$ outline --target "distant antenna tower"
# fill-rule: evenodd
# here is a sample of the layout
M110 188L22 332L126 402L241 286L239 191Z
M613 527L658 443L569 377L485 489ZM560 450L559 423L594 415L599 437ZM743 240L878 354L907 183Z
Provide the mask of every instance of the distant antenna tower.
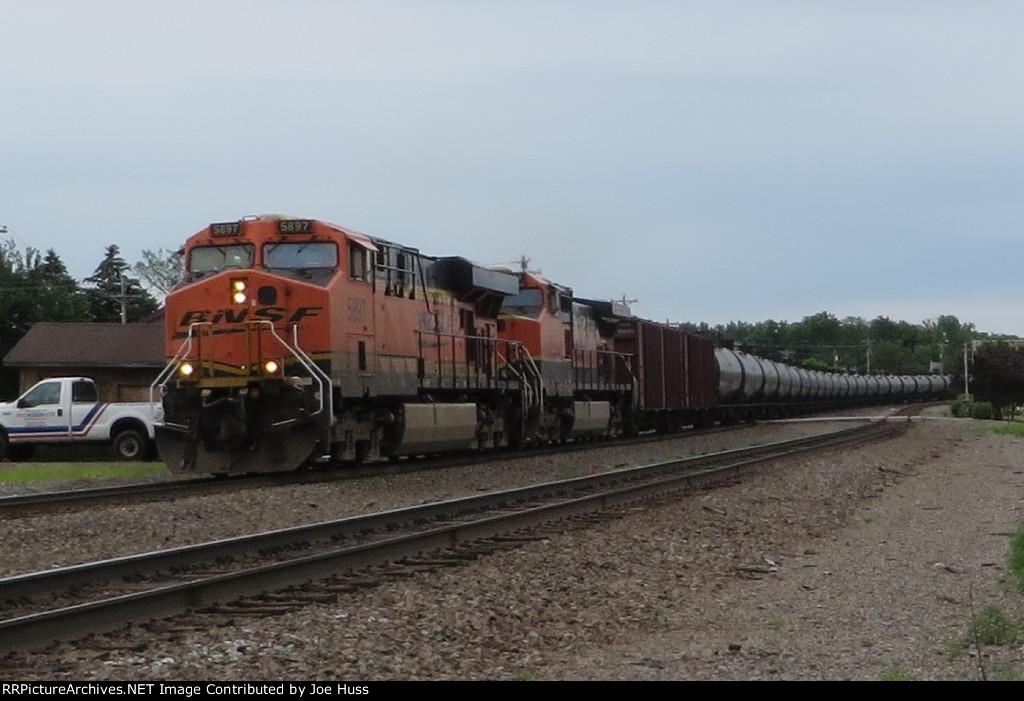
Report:
M638 299L628 299L624 293L621 299L612 301L613 311L620 316L632 316L630 305L639 301Z
M538 270L529 270L529 264L532 260L523 254L518 261L514 261L514 263L519 265L520 272L525 273L534 273L538 274L542 271Z

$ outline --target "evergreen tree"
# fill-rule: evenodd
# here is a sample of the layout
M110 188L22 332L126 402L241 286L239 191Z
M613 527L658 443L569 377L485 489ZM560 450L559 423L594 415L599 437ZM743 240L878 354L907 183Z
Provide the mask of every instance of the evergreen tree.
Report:
M30 247L23 255L11 240L0 245L0 358L6 356L36 322L52 321L65 322L88 321L90 317L88 300L79 288L76 280L70 277L63 262L54 250L49 250L45 256ZM0 397L9 398L17 394L18 380L16 371L4 368L0 375Z
M37 290L36 303L37 311L35 320L65 322L85 321L89 319L89 302L76 280L70 276L63 261L53 249L49 249L44 257L37 252L30 249L26 274L30 288Z
M158 303L142 286L138 279L129 277L128 273L130 266L121 258L118 245L111 245L107 247L105 256L92 275L84 281L92 286L86 290L88 296L93 322L135 322L156 311Z

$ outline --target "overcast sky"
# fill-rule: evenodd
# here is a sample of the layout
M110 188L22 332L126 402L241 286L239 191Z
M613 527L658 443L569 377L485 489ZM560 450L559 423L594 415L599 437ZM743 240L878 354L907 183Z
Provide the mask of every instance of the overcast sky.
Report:
M531 267L589 297L638 299L633 311L650 319L700 322L798 320L816 312L920 321L951 313L987 332L1024 334L1024 89L1024 2L689 1L174 0L4 2L0 15L0 220L21 247L55 248L76 278L89 276L112 242L134 263L143 249L174 248L208 223L273 211L323 219L439 255L461 255L490 266L529 256Z

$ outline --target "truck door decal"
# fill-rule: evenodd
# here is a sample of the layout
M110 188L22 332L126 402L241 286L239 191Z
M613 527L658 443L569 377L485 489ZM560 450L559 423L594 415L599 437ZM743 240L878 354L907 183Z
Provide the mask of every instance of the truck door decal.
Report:
M61 433L67 433L67 424L51 426L42 425L17 427L11 426L4 426L13 441L22 438L30 437L36 435L49 435ZM80 423L72 427L72 435L79 437L85 436L108 407L108 403L96 403L89 411Z

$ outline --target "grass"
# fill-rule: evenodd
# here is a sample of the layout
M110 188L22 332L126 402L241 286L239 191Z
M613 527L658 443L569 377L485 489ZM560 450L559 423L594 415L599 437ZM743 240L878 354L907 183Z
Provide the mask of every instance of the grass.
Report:
M511 681L533 681L537 680L536 674L530 670L524 669L519 669L510 677Z
M966 645L962 641L953 638L945 640L944 649L947 659L951 661L956 661L964 657L966 653Z
M919 681L919 679L914 676L900 666L893 666L884 672L880 677L880 681Z
M17 484L50 480L88 478L128 478L164 474L167 468L160 461L119 461L109 445L38 445L31 460L12 462L0 462L0 483Z
M1004 424L997 426L991 429L994 433L1002 435L1008 435L1016 437L1024 437L1024 423L1018 422L1008 422Z
M1002 665L999 670L996 677L996 681L1022 681L1023 678L1011 662L1010 664L1009 662Z
M50 480L84 478L136 477L163 474L167 468L160 462L85 463L73 462L53 462L51 463L8 463L0 464L0 483L17 484Z
M1011 537L1010 544L1010 549L1007 557L1009 576L1019 591L1024 592L1024 523L1022 523Z

